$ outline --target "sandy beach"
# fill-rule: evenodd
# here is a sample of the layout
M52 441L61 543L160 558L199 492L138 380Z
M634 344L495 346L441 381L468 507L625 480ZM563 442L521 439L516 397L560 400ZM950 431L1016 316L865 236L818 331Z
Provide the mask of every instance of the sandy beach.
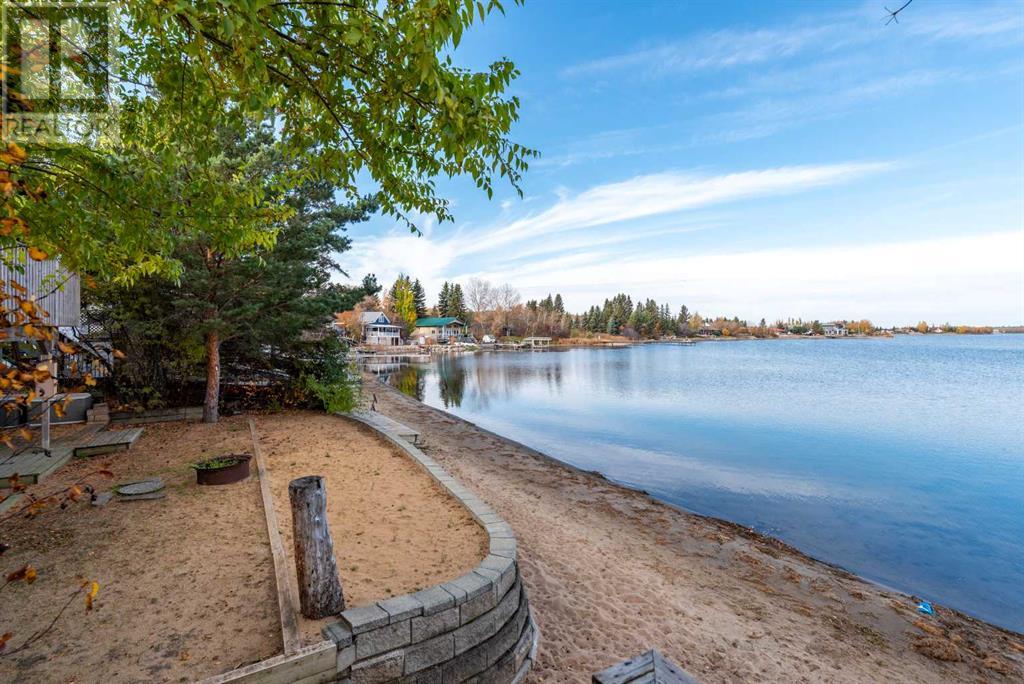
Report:
M411 593L469 572L486 556L486 535L460 503L442 494L433 481L403 453L367 427L339 417L312 412L287 412L256 417L260 440L266 456L277 518L290 568L294 563L294 546L288 485L292 479L313 473L324 476L328 499L328 518L347 607L356 607L394 596ZM322 641L321 628L336 619L311 620L298 616L304 644L312 644ZM291 574L293 596L299 595L293 571Z
M808 557L782 543L726 522L688 513L595 475L566 466L529 448L420 403L370 379L366 395L374 394L377 410L421 431L425 450L512 524L519 538L521 569L542 636L539 657L529 680L539 682L588 682L590 674L649 648L656 648L704 682L938 682L1019 681L1024 674L1024 638L937 605L934 617L918 614L913 597L878 587L844 571Z
M167 486L163 499L91 506L87 496L63 510L53 505L34 517L8 520L3 529L5 573L27 564L39 571L34 583L15 582L5 587L0 615L0 632L11 630L13 647L0 653L0 682L191 682L278 655L283 649L272 554L257 477L220 487L197 487L191 463L218 455L253 452L247 416L233 416L214 424L172 422L148 424L132 450L91 458L75 458L45 481L27 490L38 496L64 488L102 467L113 477L88 480L105 492L116 483L160 476ZM486 535L460 503L444 494L434 481L403 453L367 427L341 417L306 410L254 416L289 566L295 562L287 487L292 478L313 474L323 475L328 492L328 521L349 608L423 588L466 573L486 555ZM333 619L318 621L299 618L300 634L307 644L322 641L320 627ZM78 589L81 576L100 583L93 610L87 612ZM15 650L36 631L43 635L24 650Z

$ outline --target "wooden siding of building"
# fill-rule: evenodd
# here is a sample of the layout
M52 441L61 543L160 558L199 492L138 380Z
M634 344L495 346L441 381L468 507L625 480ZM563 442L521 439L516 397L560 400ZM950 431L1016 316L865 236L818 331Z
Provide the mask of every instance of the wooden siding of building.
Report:
M77 274L70 273L61 267L57 260L35 261L27 257L27 251L22 249L12 253L8 252L0 262L0 278L6 283L11 279L26 289L30 298L34 299L38 306L49 314L46 320L52 325L60 327L78 326L81 322L80 280ZM8 264L21 264L23 271L17 268Z

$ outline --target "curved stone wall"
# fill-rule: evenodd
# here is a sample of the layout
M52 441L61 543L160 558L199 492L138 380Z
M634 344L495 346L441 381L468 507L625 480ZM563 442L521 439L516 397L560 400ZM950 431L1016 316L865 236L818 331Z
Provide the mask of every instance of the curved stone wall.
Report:
M337 647L337 679L355 684L373 684L385 682L444 684L472 681L502 684L520 682L532 665L539 637L519 575L516 559L516 540L511 528L498 514L444 471L435 461L399 436L355 416L345 416L370 427L404 451L453 496L461 501L489 536L489 554L473 571L450 581L413 593L345 611L338 622L330 624L322 631Z

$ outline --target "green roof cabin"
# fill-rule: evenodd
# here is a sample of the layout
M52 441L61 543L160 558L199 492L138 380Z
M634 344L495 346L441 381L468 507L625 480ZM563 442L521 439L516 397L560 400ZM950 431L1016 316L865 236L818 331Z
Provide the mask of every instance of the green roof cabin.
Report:
M465 323L456 317L429 317L417 319L413 333L413 338L422 338L426 341L448 342L456 340L467 335L467 327Z

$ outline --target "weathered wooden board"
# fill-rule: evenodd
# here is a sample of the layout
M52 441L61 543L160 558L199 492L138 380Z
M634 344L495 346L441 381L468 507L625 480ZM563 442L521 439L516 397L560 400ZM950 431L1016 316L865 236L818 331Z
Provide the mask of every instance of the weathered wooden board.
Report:
M653 651L655 667L655 681L660 682L677 682L683 684L697 684L697 681L684 670L672 662L665 658L658 651Z
M18 492L16 493L9 493L5 495L1 494L0 495L5 497L0 503L0 513L3 513L14 508L21 503L28 503L23 501L25 494Z
M198 684L294 684L298 682L305 684L318 684L335 680L337 676L336 666L337 648L333 641L327 641L299 649L294 654L278 656L216 676L201 680Z
M194 421L202 419L202 407L183 407L185 408L161 409L152 410L141 412L118 412L110 414L109 418L111 423L134 423L138 424L162 422L189 421Z
M93 425L53 441L49 455L39 450L34 450L14 455L6 448L0 449L0 488L10 488L10 476L17 473L22 484L32 484L41 482L72 458L74 445L91 438L101 427Z
M266 462L260 447L254 419L249 418L249 424L261 493L274 565L280 618L285 655L290 655L299 651L301 640L297 619L297 610L298 602L292 588L291 576L275 512Z
M644 675L654 672L653 651L649 651L638 656L622 662L593 675L592 684L622 684L633 681Z
M636 657L625 661L593 675L592 684L698 684L696 680L683 670L666 659L657 650L651 650Z
M144 428L130 428L132 429L102 431L98 432L85 442L74 446L74 456L90 456L126 450L141 436Z

